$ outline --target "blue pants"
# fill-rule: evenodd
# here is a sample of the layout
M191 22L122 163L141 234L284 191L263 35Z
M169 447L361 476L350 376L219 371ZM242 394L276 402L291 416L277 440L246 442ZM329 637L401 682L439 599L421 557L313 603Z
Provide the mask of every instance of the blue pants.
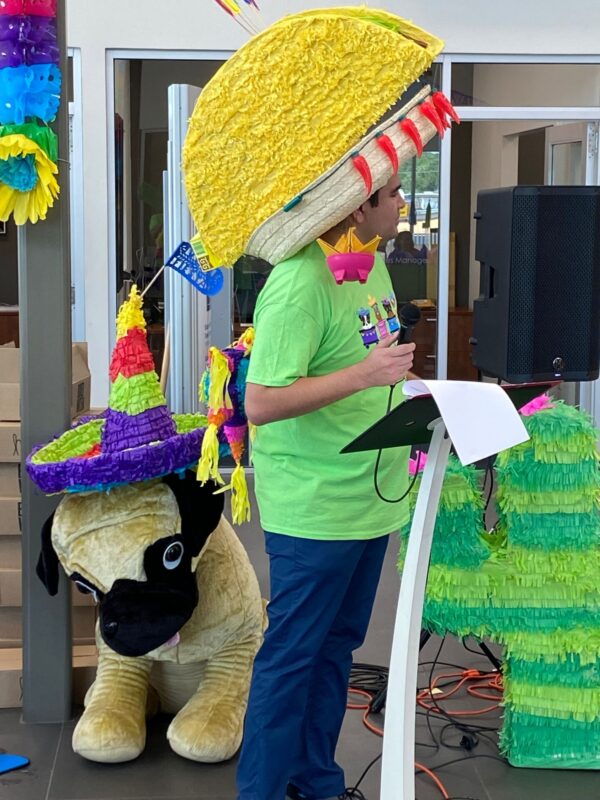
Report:
M352 661L352 651L362 645L368 626L389 536L365 541L323 541L266 533L266 547L270 562L271 599L268 608L269 624L263 645L255 660L243 741L237 773L238 800L284 800L288 781L312 799L319 800L339 795L345 790L344 772L335 762L335 751L347 703L347 689Z

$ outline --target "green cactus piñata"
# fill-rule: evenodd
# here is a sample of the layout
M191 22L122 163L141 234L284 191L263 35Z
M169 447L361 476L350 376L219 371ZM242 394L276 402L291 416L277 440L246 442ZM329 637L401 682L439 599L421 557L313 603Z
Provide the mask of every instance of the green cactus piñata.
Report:
M492 639L504 646L504 717L499 746L513 766L545 768L600 769L600 530L597 432L587 414L561 402L557 402L523 419L531 440L501 453L496 461L499 534L490 539L483 530L481 495L474 468L461 466L452 456L443 487L434 535L422 626L433 632ZM411 496L415 503L417 484ZM409 528L402 532L405 541Z

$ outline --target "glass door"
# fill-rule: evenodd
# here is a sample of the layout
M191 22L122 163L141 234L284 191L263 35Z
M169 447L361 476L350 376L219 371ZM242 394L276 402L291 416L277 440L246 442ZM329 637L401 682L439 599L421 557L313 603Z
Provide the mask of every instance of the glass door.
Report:
M546 173L548 185L596 185L599 179L598 168L598 121L587 123L574 123L554 126L546 130Z
M584 122L552 126L546 130L546 155L545 162L547 185L600 185L599 134L600 122ZM560 388L560 395L565 401L579 405L594 417L597 423L600 419L600 380L578 383L565 383Z

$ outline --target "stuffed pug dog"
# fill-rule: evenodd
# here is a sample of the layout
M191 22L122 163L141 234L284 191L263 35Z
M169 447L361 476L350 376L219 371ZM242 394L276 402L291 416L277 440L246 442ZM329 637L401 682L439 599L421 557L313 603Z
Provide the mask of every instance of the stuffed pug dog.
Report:
M119 312L116 344L110 366L111 391L108 411L81 423L48 444L35 449L26 461L29 475L46 493L67 492L43 529L41 553L37 571L51 595L57 593L60 565L81 590L92 594L100 608L96 634L99 656L96 680L86 696L84 712L73 733L73 749L85 758L101 762L131 761L144 750L147 708L175 714L167 734L172 749L183 757L212 763L232 757L240 745L253 659L262 640L263 608L257 580L243 546L222 514L224 501L211 477L200 480L187 468L198 463L202 452L212 474L222 483L213 456L234 451L221 427L224 421L243 423L243 395L236 371L251 349L247 342L236 343L225 360L227 378L210 388L212 400L228 411L208 418L198 414L170 414L162 394L147 343L140 298L135 290ZM239 489L243 480L239 446L235 451L239 513L248 495ZM202 441L209 430L213 436L209 447Z
M215 495L213 483L201 487L192 473L186 471L184 479L171 475L161 481L152 481L120 487L109 492L67 495L44 527L38 573L51 595L57 592L59 563L81 591L93 594L100 609L96 638L99 654L97 676L85 699L85 710L73 733L73 750L92 761L119 762L135 759L144 749L148 687L153 687L161 710L175 715L166 735L173 750L185 758L212 763L232 757L240 745L253 660L262 638L262 604L257 580L246 553L229 523L222 517L223 495Z

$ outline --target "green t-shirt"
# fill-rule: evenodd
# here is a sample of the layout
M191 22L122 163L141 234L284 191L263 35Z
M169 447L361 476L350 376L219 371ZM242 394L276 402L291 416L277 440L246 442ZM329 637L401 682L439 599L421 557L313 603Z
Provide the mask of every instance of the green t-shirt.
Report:
M390 387L371 387L313 412L298 417L266 424L257 429L253 447L256 492L262 527L268 531L314 539L370 539L395 531L408 520L407 501L392 505L379 499L374 488L375 452L340 454L342 448L386 413ZM337 286L319 246L314 242L274 268L258 298L255 313L256 338L250 360L248 381L266 386L285 387L301 377L325 375L359 362L382 336L397 329L396 303L387 269L379 253L365 285L350 281ZM385 497L396 498L406 490L408 478L408 449L384 449L378 473L378 484ZM395 401L402 399L399 385Z

